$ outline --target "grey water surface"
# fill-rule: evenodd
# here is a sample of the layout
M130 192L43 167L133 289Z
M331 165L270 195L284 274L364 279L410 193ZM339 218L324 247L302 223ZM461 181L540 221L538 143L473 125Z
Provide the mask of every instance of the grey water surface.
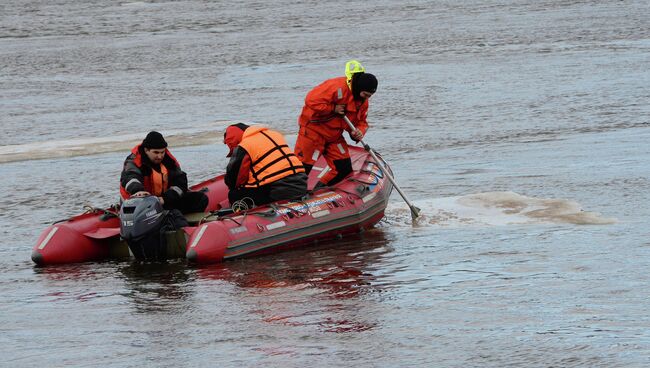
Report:
M650 203L650 107L650 3L643 1L496 0L492 1L142 1L4 0L0 8L0 264L0 366L13 367L241 367L332 367L650 367ZM84 204L107 206L117 200L119 172L131 145L153 128L169 136L173 151L193 183L224 171L226 150L219 137L230 120L267 124L295 139L298 115L306 92L325 79L342 75L344 63L354 57L379 78L379 89L371 101L367 141L390 163L400 186L425 214L414 227L402 199L394 192L383 220L372 230L357 236L296 251L198 268L179 261L164 265L106 262L37 268L30 261L31 250L41 232L52 222L80 213Z

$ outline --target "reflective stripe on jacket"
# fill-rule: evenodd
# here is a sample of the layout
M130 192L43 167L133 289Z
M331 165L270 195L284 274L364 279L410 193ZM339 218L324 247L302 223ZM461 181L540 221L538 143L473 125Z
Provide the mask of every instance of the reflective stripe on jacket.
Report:
M293 174L304 172L304 167L288 146L282 134L264 127L250 127L244 132L239 147L245 150L250 157L251 162L248 179L244 186L250 188L257 187L271 183Z
M335 105L345 105L346 115L357 129L361 130L365 134L368 128L367 120L368 106L368 101L367 99L362 102L355 101L352 92L349 88L345 77L337 77L325 81L311 90L306 96L304 105L299 119L300 130L300 134L308 134L304 131L308 130L322 137L327 142L331 142L336 140L342 135L343 131L350 131L349 127L342 117L334 112Z
M163 196L164 193L172 190L178 197L182 196L184 192L188 190L186 174L180 168L180 166L174 156L167 149L164 158L160 166L161 173L152 168L148 162L143 156L144 152L140 145L132 149L131 154L126 158L122 172L120 182L120 192L122 199L128 199L131 195L141 191L146 191L157 196Z

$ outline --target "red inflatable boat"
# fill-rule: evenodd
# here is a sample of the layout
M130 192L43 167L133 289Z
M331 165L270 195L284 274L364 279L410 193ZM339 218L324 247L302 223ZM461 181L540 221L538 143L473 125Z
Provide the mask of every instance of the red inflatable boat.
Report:
M317 190L299 201L281 201L220 217L213 213L187 215L191 226L173 234L167 234L168 254L173 257L186 257L190 262L211 263L233 258L272 253L291 248L305 246L323 240L339 238L348 234L357 233L375 225L383 216L393 186L368 153L361 148L350 147L354 173L334 187ZM33 249L32 260L39 265L58 264L124 258L130 257L128 245L120 237L120 223L117 209L112 207L107 209L91 208L85 213L54 224L44 230ZM204 190L209 198L208 211L216 211L227 198L227 189L221 175L191 187L195 190ZM313 187L328 168L322 156L310 173L309 188Z

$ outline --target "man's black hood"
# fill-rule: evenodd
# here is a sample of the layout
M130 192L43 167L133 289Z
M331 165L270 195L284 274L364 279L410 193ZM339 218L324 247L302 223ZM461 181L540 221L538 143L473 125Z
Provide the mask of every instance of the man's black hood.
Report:
M353 96L355 100L364 100L360 95L361 92L364 91L372 93L375 93L378 85L378 82L376 78L373 74L360 72L362 73L355 73L352 77L352 90Z

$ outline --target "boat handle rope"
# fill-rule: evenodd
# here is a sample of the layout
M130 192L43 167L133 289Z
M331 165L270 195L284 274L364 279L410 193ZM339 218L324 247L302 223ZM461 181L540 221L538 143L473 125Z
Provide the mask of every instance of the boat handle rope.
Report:
M72 219L74 217L70 217L68 218L62 219L54 221L52 224L53 225L64 222L66 222Z
M276 207L277 211L277 208L281 208L286 209L295 214L299 217L303 216L309 213L308 210L308 205L301 201L300 202L303 206L307 208L307 210L303 212L292 207L287 205L278 205L276 204L272 206Z
M371 182L363 181L359 179L358 179L353 178L349 180L352 181L369 186L371 185L375 185L378 183L374 182Z
M380 174L377 173L369 170L365 169L360 170L360 172L367 173L375 176L380 179L382 179L385 177L382 168L376 163L372 161L366 160L363 165L365 168L366 164L371 164L375 166L379 171Z
M219 212L217 211L210 211L203 217L199 220L198 225L199 226L204 223L204 221L213 216L214 216L218 217L215 219L219 220L220 218L217 213Z
M252 198L248 197L244 197L236 201L233 202L231 206L232 209L235 213L244 211L249 210L255 207L255 203Z
M222 217L218 217L216 221L222 221L229 220L233 222L239 226L243 226L242 225L247 215L247 213L248 212L245 211L241 212L242 217L242 221L241 223L234 219L233 217L229 216Z
M379 180L384 178L384 176L382 174L381 176L374 172L367 170L361 170L360 172L368 174L373 176ZM356 180L360 181L359 179ZM373 184L375 184L374 182Z
M254 215L262 217L272 217L277 215L277 211L274 209L270 209L270 210L262 212L249 212L251 213L246 212L250 215Z
M343 192L349 195L349 196L353 195L357 197L359 199L363 198L362 197L360 194L353 192L348 191L344 189L337 187L333 187L332 190L335 190ZM354 181L357 179L354 179L350 178L349 181Z
M85 205L82 207L84 210L83 214L93 214L102 213L110 218L111 217L119 217L118 213L110 211L109 210L100 208L94 207L90 205ZM74 216L70 217L54 221L52 224L53 225L60 223L65 222L72 220L73 218L77 216ZM113 205L109 208L114 208L115 205Z
M120 217L119 216L117 212L110 211L106 209L99 208L89 205L84 205L83 208L85 211L84 210L84 214L93 213L103 213L107 215L111 215L116 217Z

